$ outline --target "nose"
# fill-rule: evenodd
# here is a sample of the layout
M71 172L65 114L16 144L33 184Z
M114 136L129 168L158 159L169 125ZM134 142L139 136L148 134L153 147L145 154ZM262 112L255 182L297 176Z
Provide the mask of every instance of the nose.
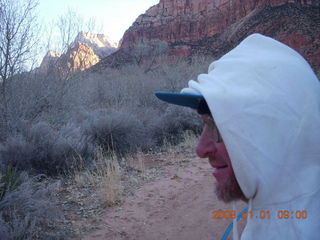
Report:
M211 130L210 132L206 126L205 126L203 130L197 145L196 150L197 155L201 158L207 158L210 154L214 154L217 150L216 145L214 141L214 137L211 132Z

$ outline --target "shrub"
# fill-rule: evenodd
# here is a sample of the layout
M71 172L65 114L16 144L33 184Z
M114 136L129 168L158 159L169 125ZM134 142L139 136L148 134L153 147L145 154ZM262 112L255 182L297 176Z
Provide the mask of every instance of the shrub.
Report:
M58 232L58 222L63 221L63 216L53 201L53 194L57 185L55 184L46 184L37 182L35 178L29 178L27 174L23 173L20 174L16 172L16 176L19 181L20 185L15 188L14 190L6 192L0 202L0 239L11 240L16 240L21 239L25 240L38 239L64 239L67 233L63 231ZM1 177L2 180L11 178L7 176L8 172ZM9 184L10 181L5 183Z
M177 144L183 139L183 135L185 131L190 130L195 134L199 134L201 130L201 122L196 113L192 112L192 110L173 105L169 105L163 114L163 115L158 117L155 121L153 132L154 137L158 145L162 145L166 141L172 144Z
M29 129L7 139L4 145L0 149L0 160L3 165L9 165L15 167L20 170L28 170L33 169L37 173L47 174L51 176L66 172L75 164L74 160L78 158L77 148L74 148L67 138L57 131L54 131L47 123L41 122L34 125Z
M178 91L187 85L188 80L196 77L197 73L203 72L211 59L203 56L187 60L180 59L169 63L160 62L147 72L141 66L127 64L115 69L106 68L96 72L87 71L74 75L68 80L55 75L20 75L11 81L9 88L10 95L9 108L10 124L14 131L9 131L3 123L3 117L0 110L0 164L9 164L23 170L34 169L38 173L44 173L50 175L56 175L72 169L74 162L81 158L87 167L92 161L94 149L97 145L102 145L105 149L115 151L120 155L135 151L138 148L147 149L155 144L161 145L165 138L174 144L180 141L182 132L189 129L197 133L199 127L196 118L192 114L186 113L187 109L169 107L164 103L156 98L153 93L156 90ZM79 121L67 122L80 110L86 112ZM54 126L58 131L49 126ZM17 132L14 136L11 132Z
M82 122L82 126L85 135L91 139L95 144L101 146L106 150L115 152L118 155L124 155L131 152L135 152L139 148L147 148L151 144L149 139L147 139L142 122L136 118L131 114L109 109L101 109L93 112L86 117L85 121Z
M86 136L80 126L74 122L69 121L65 126L61 128L59 132L60 136L64 138L71 149L73 149L72 160L70 160L74 163L77 163L78 168L80 163L81 164L84 166L88 166L92 163L95 153L95 147L90 137L91 136ZM71 168L73 168L73 165L71 165Z

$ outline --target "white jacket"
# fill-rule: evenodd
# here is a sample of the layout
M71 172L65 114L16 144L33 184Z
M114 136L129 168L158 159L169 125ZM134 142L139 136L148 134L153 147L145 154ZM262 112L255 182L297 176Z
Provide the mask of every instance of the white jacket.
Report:
M307 62L297 52L285 45L271 38L258 34L253 34L245 39L234 49L210 65L208 74L200 74L197 81L190 80L188 90L202 94L207 102L223 138L233 166L237 180L246 197L251 200L249 208L253 211L253 217L248 219L247 224L241 238L243 240L272 240L295 239L320 240L320 83ZM260 219L261 211L270 211L271 219ZM280 210L287 210L290 214L289 219L281 219L282 215ZM297 219L303 209L307 211L307 219Z

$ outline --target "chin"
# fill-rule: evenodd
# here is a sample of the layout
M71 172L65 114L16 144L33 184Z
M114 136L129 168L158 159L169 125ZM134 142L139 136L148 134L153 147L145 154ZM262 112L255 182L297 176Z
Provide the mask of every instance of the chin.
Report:
M216 183L215 191L218 198L220 200L226 203L228 203L235 200L242 200L246 201L247 200L244 195L237 181L234 176L234 178L230 178L227 180L221 182L221 181Z

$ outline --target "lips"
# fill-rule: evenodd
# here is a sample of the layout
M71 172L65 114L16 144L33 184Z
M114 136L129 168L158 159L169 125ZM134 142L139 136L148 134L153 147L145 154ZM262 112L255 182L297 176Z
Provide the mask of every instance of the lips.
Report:
M218 156L216 154L214 157L210 157L208 158L210 165L214 168L213 175L217 180L225 178L228 178L229 174L229 165Z
M217 180L228 177L228 173L229 169L228 165L224 165L216 166L218 165L213 165L214 169L215 168L213 172L213 175Z
M221 165L212 164L212 167L216 169L218 169L228 167L228 165L227 164Z
M210 159L209 157L209 162L210 164L213 168L218 169L228 167L228 163L227 165L224 161L217 161L213 159Z

